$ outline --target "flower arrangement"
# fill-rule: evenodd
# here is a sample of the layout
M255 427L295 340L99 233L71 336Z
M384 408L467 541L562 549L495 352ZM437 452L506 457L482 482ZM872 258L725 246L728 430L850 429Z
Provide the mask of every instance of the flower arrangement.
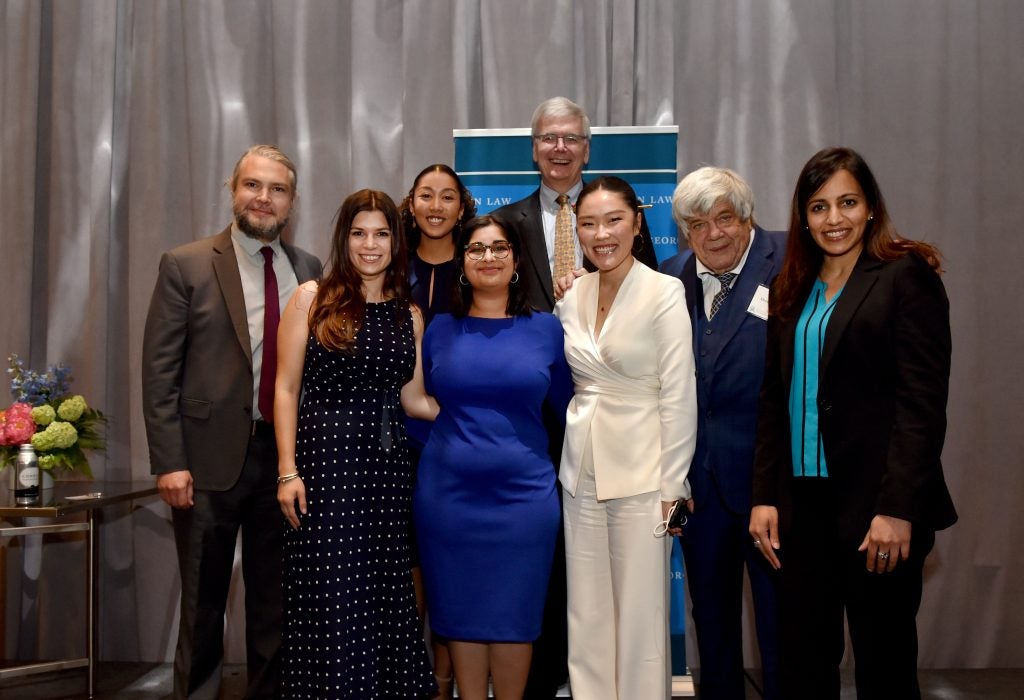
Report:
M27 369L16 354L8 357L11 392L14 402L9 408L0 411L0 469L14 463L20 444L31 443L39 456L39 468L53 472L62 470L80 473L92 479L91 470L84 450L105 450L105 440L100 428L107 420L99 410L89 407L82 395L70 395L71 369L62 364L51 365L42 373Z

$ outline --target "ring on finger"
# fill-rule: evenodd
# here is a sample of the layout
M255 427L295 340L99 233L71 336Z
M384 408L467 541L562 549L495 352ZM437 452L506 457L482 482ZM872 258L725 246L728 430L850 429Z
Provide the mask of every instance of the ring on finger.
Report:
M884 561L889 559L890 557L890 553L888 552L879 552L877 556L878 556L878 558Z

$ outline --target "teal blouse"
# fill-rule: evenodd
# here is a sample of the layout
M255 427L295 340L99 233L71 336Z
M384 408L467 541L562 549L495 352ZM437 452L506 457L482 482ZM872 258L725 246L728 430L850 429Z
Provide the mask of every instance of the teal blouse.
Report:
M817 278L798 320L794 340L794 359L789 402L792 460L794 477L828 478L828 471L819 427L818 396L820 360L827 325L842 289L828 302L825 298L826 284Z

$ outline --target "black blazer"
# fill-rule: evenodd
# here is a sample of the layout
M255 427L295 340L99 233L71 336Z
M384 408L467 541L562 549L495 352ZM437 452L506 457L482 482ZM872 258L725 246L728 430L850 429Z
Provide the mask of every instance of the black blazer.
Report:
M529 303L535 308L546 311L552 311L555 302L544 232L540 200L540 187L525 198L502 207L492 212L516 229L523 243L524 250L519 268L519 274L527 290ZM646 217L642 217L640 236L643 242L641 250L635 254L636 258L652 269L657 270L657 260ZM584 264L590 271L594 269L590 262L585 259Z
M818 411L824 450L836 498L837 520L842 541L858 546L876 513L909 520L917 527L936 530L950 526L958 519L944 479L940 458L944 441L951 349L948 300L940 277L915 253L891 262L882 262L862 253L838 300L826 330L819 372ZM765 377L761 392L752 504L778 506L781 532L786 533L791 519L790 487L792 478L788 402L793 364L793 351L796 317L780 321L774 314L769 319Z

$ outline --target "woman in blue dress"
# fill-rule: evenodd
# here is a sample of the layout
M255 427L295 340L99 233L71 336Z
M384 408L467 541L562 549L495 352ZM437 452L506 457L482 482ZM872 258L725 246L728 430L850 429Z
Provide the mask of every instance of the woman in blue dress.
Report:
M517 269L522 253L517 233L492 215L468 221L457 238L458 286L453 297L453 313L436 316L424 336L423 371L427 389L442 407L421 457L414 497L414 517L432 629L448 639L460 696L469 700L487 698L489 676L498 698L518 698L523 694L530 662L532 641L538 637L559 521L559 504L542 411L545 400L558 415L564 415L573 388L562 348L562 326L552 314L531 311Z
M417 616L410 557L412 473L397 408L427 419L436 414L436 404L424 395L417 357L422 333L422 314L409 300L405 268L407 257L397 207L384 192L361 190L349 196L340 208L332 241L331 266L321 283L301 284L283 312L278 337L278 369L275 390L275 428L279 455L278 499L289 526L284 539L284 638L282 646L282 694L288 698L363 700L428 699L437 691Z

